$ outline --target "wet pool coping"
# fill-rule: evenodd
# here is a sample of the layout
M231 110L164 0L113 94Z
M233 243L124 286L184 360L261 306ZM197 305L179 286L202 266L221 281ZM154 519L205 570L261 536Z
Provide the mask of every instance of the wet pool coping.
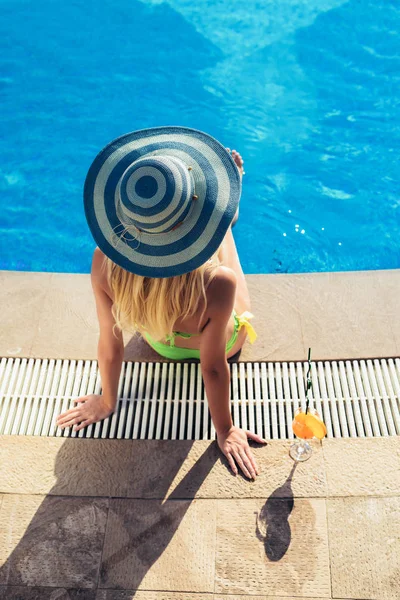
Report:
M240 354L234 358L239 361L302 361L307 359L308 347L312 348L312 360L336 360L358 358L388 358L400 355L400 321L399 317L400 269L289 274L250 274L246 276L252 301L253 325L259 337L253 345L247 340ZM99 331L94 298L89 274L4 271L0 272L0 303L2 312L0 338L0 356L9 357L87 359L97 359L97 346ZM141 361L165 361L143 339L124 332L125 351L124 360Z

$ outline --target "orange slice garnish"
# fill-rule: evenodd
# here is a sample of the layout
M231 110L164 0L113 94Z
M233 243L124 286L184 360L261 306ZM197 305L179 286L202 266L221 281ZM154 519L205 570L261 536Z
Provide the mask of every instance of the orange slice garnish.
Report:
M294 434L298 437L302 439L311 439L314 435L313 430L306 423L306 416L309 416L304 413L305 412L301 412L295 415L294 419L292 423L292 429Z
M313 433L316 438L321 439L326 436L327 432L326 426L320 417L316 414L307 413L304 420L305 424Z

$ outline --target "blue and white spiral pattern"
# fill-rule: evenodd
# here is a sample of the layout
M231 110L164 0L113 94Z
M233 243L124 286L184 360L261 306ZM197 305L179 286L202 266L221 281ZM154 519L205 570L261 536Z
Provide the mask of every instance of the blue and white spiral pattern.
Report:
M168 277L189 272L202 264L218 249L235 214L240 197L241 185L238 170L232 158L219 142L203 132L182 127L162 127L130 133L114 140L101 151L92 164L85 181L84 196L85 214L92 234L99 248L116 263L131 272L150 277ZM172 227L183 220L182 224L172 231ZM198 200L192 201L193 192L198 196ZM157 158L157 167L149 160ZM138 232L136 228L148 230Z
M117 197L117 213L122 223L127 224L132 224L148 233L159 233L167 231L184 219L189 210L194 192L194 182L186 165L180 160L172 156L152 156L136 161L127 169L122 177L119 190L120 196L120 203Z

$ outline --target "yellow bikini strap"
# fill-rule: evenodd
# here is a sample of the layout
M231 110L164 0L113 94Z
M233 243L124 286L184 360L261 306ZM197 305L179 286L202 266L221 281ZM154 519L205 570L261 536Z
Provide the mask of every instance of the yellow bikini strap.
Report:
M241 315L236 315L237 320L238 318L239 324L239 330L242 325L246 328L250 342L253 344L257 338L258 337L251 323L248 322L248 319L250 319L254 317L252 313L248 311L244 311Z

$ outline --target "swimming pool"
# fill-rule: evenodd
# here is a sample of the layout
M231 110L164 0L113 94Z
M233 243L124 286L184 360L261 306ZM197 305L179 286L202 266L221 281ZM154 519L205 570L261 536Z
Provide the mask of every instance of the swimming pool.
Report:
M183 125L206 131L244 156L245 173L239 221L233 230L244 273L336 271L400 268L400 194L397 162L400 148L400 6L393 0L333 0L227 1L197 3L186 0L117 1L60 3L48 0L39 3L2 1L0 77L3 111L0 175L1 211L0 269L13 270L89 273L94 243L85 220L82 197L83 184L88 167L99 150L113 138L136 129L166 125Z

